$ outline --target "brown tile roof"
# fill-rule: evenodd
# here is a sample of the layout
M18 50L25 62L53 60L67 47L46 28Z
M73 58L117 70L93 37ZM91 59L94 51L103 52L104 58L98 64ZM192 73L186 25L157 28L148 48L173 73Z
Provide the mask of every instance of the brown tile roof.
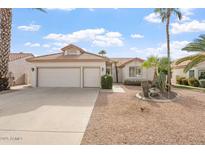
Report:
M27 57L33 57L33 54L29 53L25 53L21 52L19 53L10 53L9 58L10 63L12 61L13 61Z
M145 62L144 61L144 60L140 58L136 58L138 57L134 58L110 58L110 60L114 61L112 62L116 61L117 62L117 66L119 67L123 67L127 64L133 61Z
M77 55L64 55L64 53L63 51L58 53L46 55L35 57L27 59L27 61L32 62L91 62L89 61L95 62L104 61L108 61L108 58L95 54L87 52L80 48L76 46L71 44L72 45L67 46L61 49L69 48L72 47L73 49L73 47L81 50L82 51L81 54Z

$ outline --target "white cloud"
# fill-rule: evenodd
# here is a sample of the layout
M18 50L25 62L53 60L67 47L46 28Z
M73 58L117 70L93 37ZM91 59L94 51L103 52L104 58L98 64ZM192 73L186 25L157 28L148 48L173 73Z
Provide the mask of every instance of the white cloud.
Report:
M63 47L69 44L65 43L59 42L54 42L56 43L53 43L53 45L61 47Z
M74 8L47 8L47 10L55 10L68 11L72 11L76 9Z
M152 55L159 56L157 57L162 57L167 56L167 47L166 49L167 44L166 43L160 44L158 47L154 48L155 47L149 48L141 49L134 47L133 47L129 49L137 53L139 56L144 55L143 59L144 58L146 58ZM187 41L174 41L170 43L171 53L171 57L173 60L176 59L193 54L193 53L188 52L180 50L184 47L190 42Z
M24 44L25 46L34 47L40 47L40 44L38 43L34 43L28 42Z
M91 8L89 8L89 11L93 12L95 9Z
M17 28L24 31L29 31L33 32L37 31L42 27L39 25L32 24L28 25L18 26Z
M131 37L136 39L143 38L144 38L144 36L140 34L131 34Z
M48 44L43 44L42 47L46 48L50 48L52 46Z
M190 21L191 20L190 15L191 17L194 13L193 10L195 9L187 8L181 8L180 10L182 14L182 18L180 22Z
M171 31L173 34L177 34L185 32L201 32L205 31L205 21L200 21L194 20L190 22L178 23L176 22L171 24Z
M144 17L144 21L145 20L151 23L160 23L161 22L160 15L157 13L152 13Z
M83 41L87 41L92 43L92 45L104 47L107 46L122 46L123 44L122 38L122 34L118 32L111 32L107 31L103 28L99 28L95 29L88 29L82 30L67 34L61 34L51 33L44 37L44 39L47 39L59 41L61 43L68 43L66 44L73 43Z

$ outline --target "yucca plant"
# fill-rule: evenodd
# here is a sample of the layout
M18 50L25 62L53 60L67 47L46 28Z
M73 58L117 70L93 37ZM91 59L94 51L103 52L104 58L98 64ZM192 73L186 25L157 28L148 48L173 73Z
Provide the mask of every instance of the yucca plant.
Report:
M190 61L186 66L184 69L184 71L185 73L189 71L192 68L198 64L205 61L205 34L201 35L200 35L198 39L197 39L185 46L182 50L190 52L199 52L199 54L188 56L187 56L176 61L176 65L177 65L185 61Z

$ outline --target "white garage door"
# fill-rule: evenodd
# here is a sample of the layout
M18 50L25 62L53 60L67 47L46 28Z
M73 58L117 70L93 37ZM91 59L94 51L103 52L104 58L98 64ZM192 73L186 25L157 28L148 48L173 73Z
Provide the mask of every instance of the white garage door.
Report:
M80 68L39 68L38 71L38 87L80 87Z
M83 72L84 78L84 87L100 87L100 68L84 68L84 74Z

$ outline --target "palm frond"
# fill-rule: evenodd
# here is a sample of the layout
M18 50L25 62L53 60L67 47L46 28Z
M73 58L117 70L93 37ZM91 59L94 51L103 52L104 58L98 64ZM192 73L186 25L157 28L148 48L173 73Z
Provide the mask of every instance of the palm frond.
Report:
M190 63L188 63L188 64L184 69L185 74L187 72L192 68L198 64L205 61L205 55L199 55L195 57L195 59L194 57Z
M33 9L46 13L48 12L44 9L40 8L33 8Z
M182 14L180 10L176 8L177 9L173 9L174 14L175 13L179 20L183 19L182 18Z
M196 52L205 52L205 35L200 35L199 38L196 39L192 42L188 44L183 48L182 49L182 50Z
M178 65L183 62L194 59L194 58L198 56L199 55L190 55L192 56L187 56L180 59L175 62L176 65Z

